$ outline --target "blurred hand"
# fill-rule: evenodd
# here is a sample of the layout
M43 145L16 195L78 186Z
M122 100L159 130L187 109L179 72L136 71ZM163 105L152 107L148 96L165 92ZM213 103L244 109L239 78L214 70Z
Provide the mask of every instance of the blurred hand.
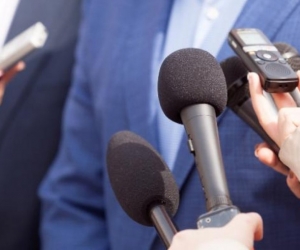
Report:
M258 75L255 73L249 73L248 76L250 93L253 107L261 125L267 133L277 144L280 147L283 141L290 133L294 131L296 127L300 124L300 117L295 116L293 113L296 111L300 115L300 111L297 111L296 105L294 101L289 93L276 93L272 94L273 99L279 111L278 115L272 112L272 108L270 103L268 99L263 95L263 91ZM292 120L294 122L288 122Z
M25 63L21 61L22 62L19 62L7 71L5 72L1 71L1 68L0 71L0 104L1 104L4 94L6 86L9 82L18 72L22 71L25 67Z
M263 225L262 218L256 213L241 213L232 219L226 226L219 228L208 228L193 230L184 230L177 233L174 237L171 245L169 250L204 250L208 249L211 250L215 249L217 250L221 249L236 250L249 250L253 249L254 240L257 241L263 239Z
M299 180L295 175L292 170L287 169L283 164L278 158L276 154L272 151L266 143L261 143L256 146L255 154L258 159L263 163L268 166L272 167L275 171L279 172L287 176L286 181L288 186L295 196L300 199L300 184Z

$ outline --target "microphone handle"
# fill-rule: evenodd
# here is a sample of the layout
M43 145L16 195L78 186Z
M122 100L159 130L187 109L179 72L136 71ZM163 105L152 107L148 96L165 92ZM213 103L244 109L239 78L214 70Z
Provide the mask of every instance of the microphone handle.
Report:
M181 116L188 138L190 150L194 155L196 164L205 196L207 211L224 206L230 206L232 203L230 199L227 183L224 170L224 166L220 146L216 118L215 110L210 104L196 104L183 109L181 112Z
M290 92L290 94L295 102L297 107L300 107L300 94L298 89L297 88L295 89L294 90Z
M232 110L245 122L268 144L273 151L274 152L278 155L280 149L278 145L271 139L261 126L258 120L252 105L251 97L242 104L243 105L232 107Z
M197 226L199 229L202 228L221 227L222 227L232 220L236 215L240 213L239 209L235 206L231 205L232 206L228 206L220 207L215 210L210 211L199 216L198 220L197 221Z
M174 236L178 231L176 227L172 221L164 206L162 205L156 205L151 208L150 212L150 216L155 228L157 232L164 244L167 250L170 247L172 240Z

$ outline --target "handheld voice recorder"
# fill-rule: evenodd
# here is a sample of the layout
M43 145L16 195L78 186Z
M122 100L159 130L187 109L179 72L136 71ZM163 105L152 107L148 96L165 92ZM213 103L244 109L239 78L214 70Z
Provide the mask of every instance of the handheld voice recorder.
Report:
M255 72L259 75L263 89L267 92L271 93L290 92L296 88L298 84L298 78L296 74L277 49L259 29L249 28L243 28L241 29L234 29L230 31L228 38L229 44L235 52L243 61L249 71Z
M0 47L0 69L4 71L8 69L16 63L35 50L44 46L48 36L47 28L40 22L38 22L33 25L8 42L2 49Z

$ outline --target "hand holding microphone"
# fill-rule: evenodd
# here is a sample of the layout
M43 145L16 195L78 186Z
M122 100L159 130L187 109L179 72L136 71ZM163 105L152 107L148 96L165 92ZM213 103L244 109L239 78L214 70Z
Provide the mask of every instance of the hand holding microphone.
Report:
M227 101L227 95L225 79L221 67L214 57L207 52L200 49L194 49L190 48L176 51L169 55L163 62L159 72L158 93L161 107L166 116L173 121L184 125L186 131L189 148L194 157L206 200L207 213L198 218L198 227L219 227L225 225L239 212L238 208L232 205L227 185L220 146L216 118L224 109Z
M272 164L277 171L286 175L288 172L288 168L282 164L276 156L279 153L279 146L268 134L260 124L253 109L252 102L250 95L247 77L248 71L243 62L239 57L233 56L220 63L226 79L228 94L228 99L227 106L238 116L245 122L263 139L265 143L260 145L267 145L276 155L273 155L272 160L273 164ZM282 55L282 56L291 66L293 70L300 69L299 56L297 50L291 46L285 43L275 43L274 45ZM263 94L268 104L268 113L277 116L278 110L270 94L265 92ZM296 88L291 94L294 100L296 99L298 89Z
M240 118L256 132L270 147L277 155L279 151L279 147L270 137L264 130L259 123L252 105L249 89L247 77L248 71L239 57L233 56L221 62L221 66L225 76L227 85L228 97L227 106ZM277 115L277 108L270 103L270 111ZM274 102L271 99L270 102Z
M220 246L228 245L230 250L247 250L252 248L254 240L261 240L263 232L261 217L255 213L241 214L237 216L228 224L221 228L177 231L169 216L175 214L179 203L179 195L177 187L171 173L158 153L144 139L133 133L128 131L122 131L114 134L109 143L107 154L108 172L111 184L117 198L124 211L135 221L146 226L155 226L159 235L169 250L190 249L198 249L203 250L210 249L219 249Z
M5 72L0 69L0 104L1 104L5 91L6 86L9 82L18 72L22 71L25 67L25 64L22 60L15 65L13 67L6 71Z
M293 193L300 199L300 185L299 181L300 177L299 151L300 147L300 139L298 142L298 127L300 124L300 108L297 108L293 98L287 93L281 93L273 94L273 98L279 110L278 116L271 113L269 103L263 95L262 90L258 76L254 73L249 73L248 77L249 79L249 86L253 107L257 115L259 121L261 125L268 134L280 147L279 156L280 160L288 166L292 171L280 172L288 176L287 183ZM276 170L281 169L281 164L278 160L277 156L271 151L268 148L265 144L260 144L257 148L255 152L256 155L262 162ZM299 78L300 74L298 74Z
M261 240L263 236L263 225L262 218L256 213L244 213L236 215L226 226L219 228L209 228L194 230L185 230L178 233L174 236L171 246L168 250L183 250L181 249L198 250L252 250L254 240L257 241Z

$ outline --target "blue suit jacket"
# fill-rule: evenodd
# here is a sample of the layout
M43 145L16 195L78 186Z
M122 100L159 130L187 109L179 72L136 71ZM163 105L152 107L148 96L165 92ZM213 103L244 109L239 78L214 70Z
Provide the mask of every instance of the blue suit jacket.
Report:
M8 41L39 20L44 23L50 33L46 45L26 58L26 69L18 74L8 85L0 109L0 249L11 250L30 250L39 249L39 236L38 231L39 227L40 205L37 195L37 189L44 175L52 161L58 148L61 129L61 121L62 111L71 81L72 71L80 17L80 0L53 0L49 1L33 0L20 1L8 35Z
M77 63L75 71L75 81L70 94L65 114L63 139L60 152L49 174L41 187L40 194L43 200L42 236L44 249L144 249L164 249L154 229L142 226L133 221L124 213L116 200L109 183L105 163L106 145L112 134L123 129L130 130L142 136L158 149L158 143L154 121L149 118L150 74L155 35L165 33L170 12L172 1L153 0L149 1L128 1L114 0L106 1L90 0L85 7L85 15L77 56ZM260 164L253 154L255 144L261 141L257 135L237 117L230 110L226 110L218 122L222 150L232 202L244 212L255 211L261 214L265 223L265 239L256 245L256 249L266 250L275 249L281 250L285 248L295 250L300 248L300 201L295 198L286 185L285 177ZM255 27L263 30L272 41L284 41L300 49L300 34L298 26L300 22L300 6L298 0L288 1L283 0L273 1L252 0L248 2L236 23L235 27ZM197 217L205 212L205 203L198 175L193 162L193 156L189 153L184 137L173 173L180 188L180 207L174 219L179 229L196 228ZM233 55L226 42L217 58L221 60Z

